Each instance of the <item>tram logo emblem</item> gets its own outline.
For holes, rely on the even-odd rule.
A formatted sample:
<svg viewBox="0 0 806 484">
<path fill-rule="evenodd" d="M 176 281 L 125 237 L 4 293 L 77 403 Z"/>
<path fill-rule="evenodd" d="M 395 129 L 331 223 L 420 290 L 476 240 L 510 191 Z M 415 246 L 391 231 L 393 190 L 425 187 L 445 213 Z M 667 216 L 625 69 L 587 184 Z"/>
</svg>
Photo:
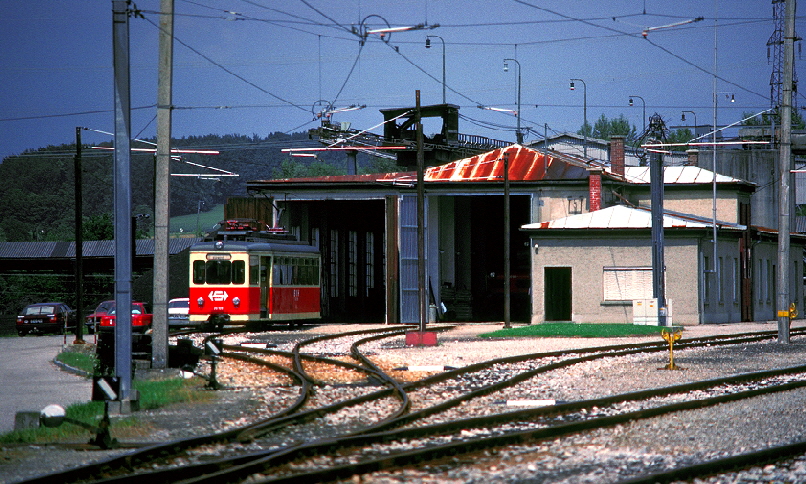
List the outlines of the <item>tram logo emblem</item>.
<svg viewBox="0 0 806 484">
<path fill-rule="evenodd" d="M 208 294 L 208 298 L 212 301 L 219 302 L 225 301 L 228 299 L 228 295 L 226 291 L 220 290 L 216 290 L 218 291 L 212 291 Z"/>
</svg>

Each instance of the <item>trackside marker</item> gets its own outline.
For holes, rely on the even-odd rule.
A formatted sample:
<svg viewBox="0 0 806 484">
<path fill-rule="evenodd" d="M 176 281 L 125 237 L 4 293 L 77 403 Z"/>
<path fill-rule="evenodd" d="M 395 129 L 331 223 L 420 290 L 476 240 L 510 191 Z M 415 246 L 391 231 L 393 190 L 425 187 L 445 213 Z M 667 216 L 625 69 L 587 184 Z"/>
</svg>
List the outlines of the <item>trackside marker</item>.
<svg viewBox="0 0 806 484">
<path fill-rule="evenodd" d="M 433 372 L 446 371 L 455 369 L 455 367 L 447 366 L 407 366 L 393 369 L 396 371 L 410 371 L 429 372 Z"/>
<path fill-rule="evenodd" d="M 559 403 L 553 399 L 523 399 L 521 400 L 508 400 L 505 402 L 499 402 L 504 403 L 508 406 L 525 407 L 532 407 L 553 406 Z"/>
</svg>

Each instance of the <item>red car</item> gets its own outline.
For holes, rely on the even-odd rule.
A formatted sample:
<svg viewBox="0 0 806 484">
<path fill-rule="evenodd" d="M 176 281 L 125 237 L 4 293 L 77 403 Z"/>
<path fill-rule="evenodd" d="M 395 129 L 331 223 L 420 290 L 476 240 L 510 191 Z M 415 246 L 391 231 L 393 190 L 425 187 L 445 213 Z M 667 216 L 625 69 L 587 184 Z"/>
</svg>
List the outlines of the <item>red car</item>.
<svg viewBox="0 0 806 484">
<path fill-rule="evenodd" d="M 153 319 L 153 315 L 148 313 L 144 303 L 140 302 L 131 302 L 132 330 L 138 332 L 144 332 L 151 328 Z M 101 316 L 100 329 L 103 331 L 109 331 L 114 329 L 116 318 L 116 308 L 113 300 L 112 305 L 108 310 L 107 314 Z"/>
<path fill-rule="evenodd" d="M 86 317 L 85 322 L 85 326 L 87 330 L 87 334 L 94 334 L 98 329 L 101 323 L 101 318 L 108 313 L 110 309 L 114 308 L 115 304 L 115 300 L 107 300 L 100 303 L 93 312 Z"/>
<path fill-rule="evenodd" d="M 67 330 L 75 326 L 75 312 L 68 306 L 64 303 L 58 302 L 42 303 L 27 305 L 16 318 L 16 326 L 19 337 L 31 333 L 38 334 L 51 333 L 62 334 Z"/>
</svg>

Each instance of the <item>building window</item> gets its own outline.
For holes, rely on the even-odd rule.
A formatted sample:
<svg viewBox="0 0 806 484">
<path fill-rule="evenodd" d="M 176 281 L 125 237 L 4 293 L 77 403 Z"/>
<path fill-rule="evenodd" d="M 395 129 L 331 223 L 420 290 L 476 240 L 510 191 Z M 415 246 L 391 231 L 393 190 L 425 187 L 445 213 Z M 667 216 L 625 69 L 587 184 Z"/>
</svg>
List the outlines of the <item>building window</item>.
<svg viewBox="0 0 806 484">
<path fill-rule="evenodd" d="M 358 236 L 356 231 L 349 231 L 348 238 L 348 284 L 349 296 L 354 297 L 358 296 Z"/>
<path fill-rule="evenodd" d="M 329 282 L 329 293 L 330 297 L 339 297 L 338 277 L 339 257 L 339 251 L 338 230 L 330 230 L 329 253 L 329 272 L 328 276 Z"/>
<path fill-rule="evenodd" d="M 603 271 L 603 280 L 604 300 L 609 301 L 622 301 L 640 299 L 649 299 L 653 297 L 653 288 L 652 267 L 605 267 Z"/>
<path fill-rule="evenodd" d="M 369 290 L 375 287 L 374 281 L 375 279 L 375 267 L 374 260 L 375 256 L 374 241 L 374 233 L 370 232 L 366 232 L 365 249 L 365 286 L 366 296 L 369 296 Z"/>
</svg>

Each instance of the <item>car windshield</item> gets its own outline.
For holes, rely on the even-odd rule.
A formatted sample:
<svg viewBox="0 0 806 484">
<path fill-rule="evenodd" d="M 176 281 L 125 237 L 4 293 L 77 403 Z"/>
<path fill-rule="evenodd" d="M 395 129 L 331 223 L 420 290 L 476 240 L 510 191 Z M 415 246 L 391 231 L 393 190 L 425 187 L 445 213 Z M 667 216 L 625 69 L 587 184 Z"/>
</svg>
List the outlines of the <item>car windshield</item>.
<svg viewBox="0 0 806 484">
<path fill-rule="evenodd" d="M 169 304 L 169 308 L 189 308 L 189 301 L 187 300 L 183 301 L 179 300 L 181 301 L 170 301 Z"/>
<path fill-rule="evenodd" d="M 30 306 L 25 308 L 24 315 L 52 314 L 56 312 L 56 308 L 53 306 Z"/>
</svg>

